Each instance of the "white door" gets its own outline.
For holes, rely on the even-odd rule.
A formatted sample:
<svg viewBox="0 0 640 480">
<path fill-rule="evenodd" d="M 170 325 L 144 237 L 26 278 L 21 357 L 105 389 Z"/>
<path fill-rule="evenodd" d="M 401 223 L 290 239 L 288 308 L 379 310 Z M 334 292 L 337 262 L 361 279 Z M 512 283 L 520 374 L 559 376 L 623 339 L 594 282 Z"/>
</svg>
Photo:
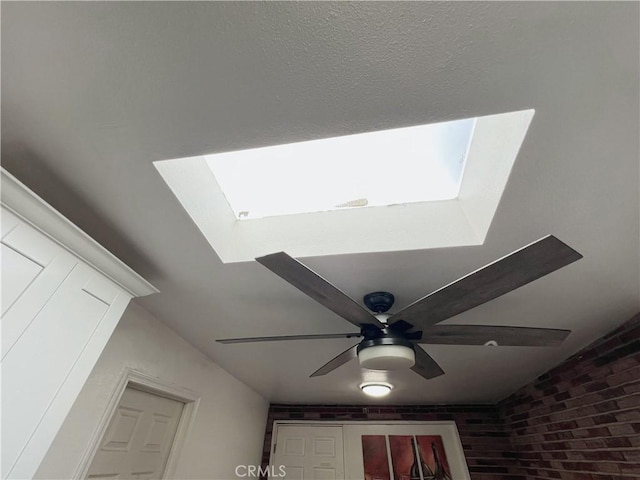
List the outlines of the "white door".
<svg viewBox="0 0 640 480">
<path fill-rule="evenodd" d="M 341 426 L 295 426 L 278 426 L 275 449 L 271 466 L 273 473 L 278 474 L 280 466 L 284 466 L 286 473 L 286 480 L 335 480 L 344 478 L 344 462 L 343 435 Z"/>
<path fill-rule="evenodd" d="M 127 387 L 113 416 L 102 440 L 98 451 L 89 469 L 87 479 L 162 479 L 165 467 L 183 409 L 184 403 L 129 387 Z"/>
</svg>

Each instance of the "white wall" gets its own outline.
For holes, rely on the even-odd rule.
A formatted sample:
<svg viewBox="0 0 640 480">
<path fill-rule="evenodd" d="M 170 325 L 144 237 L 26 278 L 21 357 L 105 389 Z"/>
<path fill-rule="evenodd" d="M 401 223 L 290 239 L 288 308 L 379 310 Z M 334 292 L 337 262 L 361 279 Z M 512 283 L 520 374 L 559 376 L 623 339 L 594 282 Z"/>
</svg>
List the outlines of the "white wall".
<svg viewBox="0 0 640 480">
<path fill-rule="evenodd" d="M 36 475 L 40 479 L 68 479 L 72 477 L 125 368 L 131 368 L 157 378 L 162 382 L 198 392 L 201 397 L 195 419 L 178 461 L 175 478 L 228 480 L 235 478 L 235 467 L 239 464 L 260 464 L 268 406 L 265 399 L 215 364 L 140 306 L 132 302 L 118 325 L 49 450 Z"/>
</svg>

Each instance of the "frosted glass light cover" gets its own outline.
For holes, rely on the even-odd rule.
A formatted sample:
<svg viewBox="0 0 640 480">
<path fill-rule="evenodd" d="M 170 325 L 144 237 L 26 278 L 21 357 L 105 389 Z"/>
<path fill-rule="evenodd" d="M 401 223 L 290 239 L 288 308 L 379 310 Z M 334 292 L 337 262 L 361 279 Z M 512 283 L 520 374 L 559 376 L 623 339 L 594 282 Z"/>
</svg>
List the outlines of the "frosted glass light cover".
<svg viewBox="0 0 640 480">
<path fill-rule="evenodd" d="M 452 199 L 458 196 L 471 138 L 476 120 L 472 118 L 461 120 L 329 138 L 239 151 L 207 155 L 206 160 L 236 217 L 245 219 L 363 207 L 383 206 Z"/>
<path fill-rule="evenodd" d="M 391 390 L 391 386 L 384 384 L 365 384 L 360 387 L 361 389 L 366 395 L 374 397 L 381 397 L 385 396 L 389 394 Z"/>
<path fill-rule="evenodd" d="M 361 367 L 374 370 L 383 370 L 385 371 L 411 368 L 415 363 L 415 353 L 411 348 L 399 345 L 376 345 L 362 350 L 358 353 L 358 357 Z"/>
</svg>

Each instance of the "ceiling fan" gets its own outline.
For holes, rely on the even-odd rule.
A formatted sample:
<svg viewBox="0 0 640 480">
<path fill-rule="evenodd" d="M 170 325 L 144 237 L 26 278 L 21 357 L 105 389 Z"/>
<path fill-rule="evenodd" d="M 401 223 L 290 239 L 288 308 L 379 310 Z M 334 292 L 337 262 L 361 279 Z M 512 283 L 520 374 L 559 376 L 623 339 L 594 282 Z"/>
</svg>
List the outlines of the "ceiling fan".
<svg viewBox="0 0 640 480">
<path fill-rule="evenodd" d="M 347 333 L 223 339 L 217 341 L 225 344 L 290 340 L 307 340 L 341 338 L 363 338 L 360 342 L 338 355 L 313 373 L 311 377 L 322 376 L 357 357 L 362 367 L 375 370 L 392 370 L 409 368 L 426 379 L 434 378 L 444 373 L 438 364 L 419 344 L 528 346 L 557 346 L 566 338 L 570 331 L 559 329 L 482 325 L 437 325 L 442 321 L 496 298 L 582 258 L 581 254 L 553 236 L 549 235 L 453 282 L 435 291 L 393 314 L 387 314 L 394 301 L 393 294 L 386 292 L 376 292 L 365 295 L 363 301 L 370 312 L 306 266 L 283 252 L 260 257 L 257 261 L 301 291 L 359 328 L 359 332 Z"/>
</svg>

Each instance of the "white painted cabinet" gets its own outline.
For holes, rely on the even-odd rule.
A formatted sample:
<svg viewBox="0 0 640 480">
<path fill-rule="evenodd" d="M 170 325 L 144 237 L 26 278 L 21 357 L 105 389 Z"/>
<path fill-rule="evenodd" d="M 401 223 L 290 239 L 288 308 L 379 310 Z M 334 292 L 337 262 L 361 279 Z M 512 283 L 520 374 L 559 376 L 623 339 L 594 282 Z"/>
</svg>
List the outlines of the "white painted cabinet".
<svg viewBox="0 0 640 480">
<path fill-rule="evenodd" d="M 155 288 L 110 254 L 3 170 L 2 175 L 2 238 L 1 242 L 2 276 L 1 312 L 2 438 L 2 478 L 31 478 L 35 472 L 131 298 L 157 292 Z"/>
</svg>

